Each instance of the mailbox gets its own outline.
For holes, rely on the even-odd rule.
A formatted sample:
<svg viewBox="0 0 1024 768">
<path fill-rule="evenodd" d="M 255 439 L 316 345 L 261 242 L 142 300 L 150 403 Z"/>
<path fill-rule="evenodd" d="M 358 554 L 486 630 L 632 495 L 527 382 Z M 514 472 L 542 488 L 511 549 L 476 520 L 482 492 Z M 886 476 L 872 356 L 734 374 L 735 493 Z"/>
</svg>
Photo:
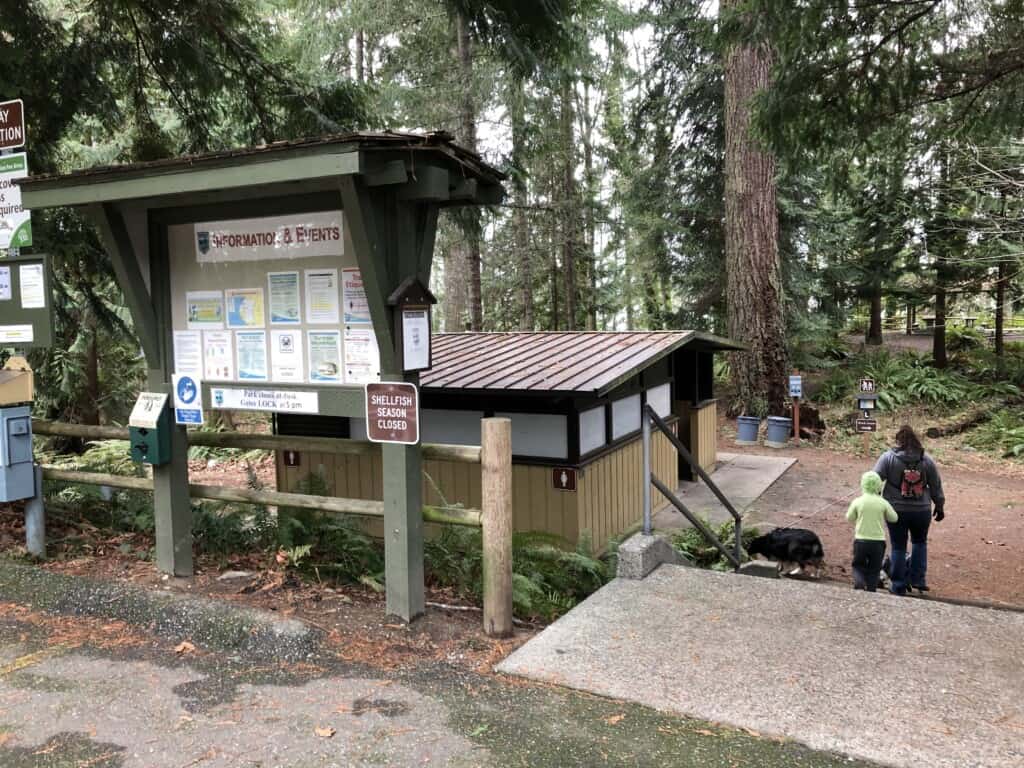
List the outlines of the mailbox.
<svg viewBox="0 0 1024 768">
<path fill-rule="evenodd" d="M 11 356 L 0 373 L 0 465 L 0 502 L 9 502 L 33 497 L 35 493 L 31 415 L 31 402 L 33 398 L 33 374 L 25 359 L 19 356 Z"/>
<path fill-rule="evenodd" d="M 131 460 L 138 463 L 145 463 L 156 466 L 163 465 L 170 461 L 171 445 L 171 414 L 168 404 L 168 397 L 166 393 L 154 393 L 142 392 L 139 397 L 129 417 L 129 435 Z"/>
</svg>

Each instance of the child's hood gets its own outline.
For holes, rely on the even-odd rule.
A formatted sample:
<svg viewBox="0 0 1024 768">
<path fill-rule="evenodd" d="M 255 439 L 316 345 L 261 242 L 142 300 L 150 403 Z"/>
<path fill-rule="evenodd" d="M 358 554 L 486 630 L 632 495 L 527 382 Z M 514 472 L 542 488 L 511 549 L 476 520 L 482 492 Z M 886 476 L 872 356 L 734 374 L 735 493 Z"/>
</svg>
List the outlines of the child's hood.
<svg viewBox="0 0 1024 768">
<path fill-rule="evenodd" d="M 883 487 L 883 481 L 879 474 L 873 471 L 868 471 L 863 474 L 861 480 L 861 487 L 864 492 L 868 494 L 878 495 L 881 494 Z"/>
</svg>

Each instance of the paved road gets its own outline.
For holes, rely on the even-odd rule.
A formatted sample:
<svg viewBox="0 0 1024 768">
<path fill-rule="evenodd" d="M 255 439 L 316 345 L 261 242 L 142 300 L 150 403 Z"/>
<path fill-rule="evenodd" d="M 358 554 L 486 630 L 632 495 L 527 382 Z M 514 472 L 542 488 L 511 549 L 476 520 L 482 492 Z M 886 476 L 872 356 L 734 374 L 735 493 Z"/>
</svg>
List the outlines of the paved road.
<svg viewBox="0 0 1024 768">
<path fill-rule="evenodd" d="M 179 646 L 100 619 L 55 618 L 6 602 L 0 606 L 0 764 L 6 768 L 311 768 L 325 766 L 668 766 L 712 768 L 833 768 L 862 764 L 783 742 L 659 713 L 643 707 L 553 688 L 466 672 L 442 663 L 393 674 L 353 667 L 315 653 L 307 662 L 287 663 Z M 92 633 L 78 631 L 91 621 Z"/>
</svg>

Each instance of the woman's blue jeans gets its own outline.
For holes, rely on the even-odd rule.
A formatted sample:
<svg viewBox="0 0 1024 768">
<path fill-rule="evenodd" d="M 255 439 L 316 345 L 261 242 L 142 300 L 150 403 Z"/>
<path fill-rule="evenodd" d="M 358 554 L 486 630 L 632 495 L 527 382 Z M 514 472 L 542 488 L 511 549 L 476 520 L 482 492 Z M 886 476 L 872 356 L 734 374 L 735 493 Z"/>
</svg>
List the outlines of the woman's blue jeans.
<svg viewBox="0 0 1024 768">
<path fill-rule="evenodd" d="M 927 538 L 931 520 L 931 514 L 929 510 L 898 512 L 899 519 L 897 523 L 888 523 L 891 545 L 891 592 L 904 595 L 909 585 L 915 588 L 926 586 L 927 560 Z M 910 555 L 909 574 L 907 567 L 908 536 L 912 546 Z"/>
</svg>

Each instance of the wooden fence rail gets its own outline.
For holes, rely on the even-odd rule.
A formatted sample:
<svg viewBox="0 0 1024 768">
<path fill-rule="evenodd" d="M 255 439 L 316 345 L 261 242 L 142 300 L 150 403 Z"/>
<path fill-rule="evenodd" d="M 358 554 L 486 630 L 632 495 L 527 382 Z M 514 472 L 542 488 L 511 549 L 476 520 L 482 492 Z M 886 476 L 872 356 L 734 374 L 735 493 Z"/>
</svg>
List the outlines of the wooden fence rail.
<svg viewBox="0 0 1024 768">
<path fill-rule="evenodd" d="M 424 506 L 422 511 L 424 522 L 482 528 L 484 572 L 483 599 L 484 629 L 490 636 L 505 637 L 512 633 L 512 578 L 511 431 L 508 419 L 483 419 L 484 448 L 470 446 L 422 445 L 423 458 L 481 464 L 484 489 L 483 510 L 455 507 Z M 383 519 L 385 504 L 381 501 L 353 499 L 189 483 L 190 498 L 313 510 Z M 221 448 L 310 451 L 344 454 L 367 454 L 380 450 L 380 445 L 336 438 L 194 431 L 188 433 L 189 444 Z M 40 468 L 43 478 L 53 481 L 86 484 L 144 491 L 153 491 L 152 478 L 75 470 L 44 464 Z M 36 435 L 72 437 L 89 440 L 129 440 L 127 428 L 73 424 L 33 419 L 33 430 Z"/>
<path fill-rule="evenodd" d="M 334 454 L 369 455 L 380 452 L 380 445 L 369 442 L 338 438 L 234 432 L 190 431 L 188 435 L 189 445 L 219 448 L 307 451 Z M 57 436 L 78 438 L 88 440 L 129 440 L 129 430 L 123 427 L 63 423 L 34 419 L 32 425 L 34 434 L 45 436 Z M 421 446 L 423 458 L 477 464 L 481 463 L 481 448 L 474 446 L 425 444 Z"/>
<path fill-rule="evenodd" d="M 342 498 L 212 485 L 189 484 L 191 498 L 312 510 L 336 514 L 345 514 L 383 519 L 383 502 L 379 501 Z M 41 465 L 44 479 L 62 482 L 84 484 L 145 491 L 153 491 L 153 482 L 149 478 L 67 469 L 50 465 Z M 425 522 L 481 527 L 482 511 L 473 508 L 423 506 L 423 518 Z"/>
</svg>

